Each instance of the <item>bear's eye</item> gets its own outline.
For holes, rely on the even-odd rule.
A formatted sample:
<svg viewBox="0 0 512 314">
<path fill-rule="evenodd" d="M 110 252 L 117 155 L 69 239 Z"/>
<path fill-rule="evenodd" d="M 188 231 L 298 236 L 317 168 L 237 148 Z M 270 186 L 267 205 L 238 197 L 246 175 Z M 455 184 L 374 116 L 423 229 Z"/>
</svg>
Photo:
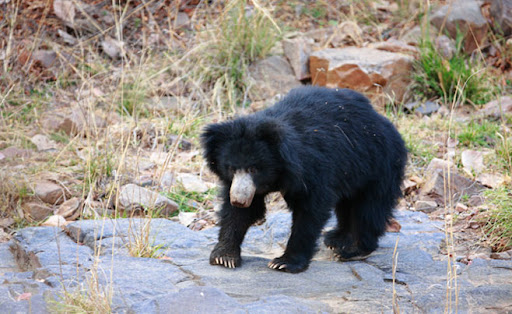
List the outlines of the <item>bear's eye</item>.
<svg viewBox="0 0 512 314">
<path fill-rule="evenodd" d="M 249 167 L 248 169 L 248 173 L 252 174 L 256 174 L 257 172 L 257 171 L 256 167 Z"/>
</svg>

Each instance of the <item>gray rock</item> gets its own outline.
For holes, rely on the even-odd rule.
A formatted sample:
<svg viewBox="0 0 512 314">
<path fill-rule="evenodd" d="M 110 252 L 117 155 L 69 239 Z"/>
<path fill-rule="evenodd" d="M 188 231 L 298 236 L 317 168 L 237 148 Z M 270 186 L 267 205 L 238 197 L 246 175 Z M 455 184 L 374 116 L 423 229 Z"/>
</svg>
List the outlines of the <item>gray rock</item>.
<svg viewBox="0 0 512 314">
<path fill-rule="evenodd" d="M 178 210 L 178 204 L 171 200 L 157 193 L 133 184 L 128 184 L 121 187 L 119 194 L 119 204 L 126 210 L 161 210 L 162 215 L 169 215 Z"/>
<path fill-rule="evenodd" d="M 430 213 L 436 210 L 438 206 L 436 202 L 432 201 L 429 201 L 419 200 L 415 202 L 414 208 L 415 210 L 427 213 Z"/>
<path fill-rule="evenodd" d="M 183 187 L 186 192 L 189 192 L 204 193 L 208 191 L 208 187 L 199 177 L 199 176 L 188 173 L 178 173 L 177 176 L 176 181 L 180 183 Z"/>
<path fill-rule="evenodd" d="M 46 136 L 41 134 L 36 134 L 31 138 L 31 142 L 35 145 L 37 146 L 38 151 L 56 151 L 57 145 L 55 141 L 51 140 Z"/>
<path fill-rule="evenodd" d="M 220 290 L 212 287 L 191 287 L 182 289 L 178 292 L 159 297 L 134 306 L 131 310 L 135 313 L 246 313 L 242 304 L 241 304 Z"/>
<path fill-rule="evenodd" d="M 491 16 L 494 22 L 494 27 L 503 33 L 504 36 L 510 36 L 512 33 L 512 1 L 508 0 L 491 0 L 491 6 L 490 10 Z"/>
<path fill-rule="evenodd" d="M 314 40 L 310 38 L 304 37 L 299 37 L 291 39 L 285 39 L 282 41 L 284 53 L 288 59 L 295 74 L 296 79 L 299 80 L 307 79 L 311 76 L 309 70 L 309 57 L 312 51 L 312 47 L 314 44 Z"/>
<path fill-rule="evenodd" d="M 16 272 L 8 258 L 10 251 L 0 244 L 0 312 L 28 312 L 30 305 L 45 313 L 47 301 L 61 294 L 63 285 L 71 289 L 92 276 L 96 277 L 101 288 L 112 288 L 114 292 L 112 308 L 114 312 L 145 313 L 203 313 L 238 312 L 242 313 L 383 312 L 393 312 L 392 296 L 395 291 L 397 304 L 402 312 L 441 312 L 445 310 L 448 265 L 445 256 L 439 254 L 439 243 L 444 240 L 443 223 L 431 221 L 425 213 L 399 210 L 395 216 L 402 226 L 400 233 L 388 233 L 381 238 L 379 248 L 364 261 L 339 262 L 334 260 L 331 252 L 321 243 L 308 271 L 298 274 L 289 274 L 271 270 L 266 266 L 270 259 L 281 254 L 287 241 L 291 223 L 291 215 L 287 213 L 271 213 L 264 224 L 251 227 L 242 246 L 242 267 L 231 269 L 209 265 L 209 253 L 217 241 L 218 227 L 195 232 L 178 223 L 164 219 L 131 219 L 75 221 L 67 225 L 66 229 L 33 227 L 20 230 L 10 245 L 22 272 Z M 458 311 L 467 312 L 477 309 L 503 311 L 512 303 L 511 260 L 475 260 L 469 265 L 457 264 Z M 134 234 L 143 235 L 142 231 L 149 222 L 150 226 L 148 237 L 153 245 L 161 246 L 162 259 L 132 258 L 124 248 Z M 393 275 L 393 251 L 398 242 L 396 275 Z M 16 300 L 16 296 L 31 292 L 30 302 Z M 335 219 L 330 219 L 328 228 L 335 226 Z"/>
<path fill-rule="evenodd" d="M 271 56 L 271 57 L 261 60 L 253 64 L 249 68 L 249 73 L 252 84 L 249 94 L 253 101 L 257 101 L 269 99 L 279 94 L 284 95 L 292 89 L 301 86 L 301 82 L 296 79 L 292 68 L 286 59 L 286 58 L 279 56 Z"/>
<path fill-rule="evenodd" d="M 477 195 L 485 189 L 480 183 L 473 181 L 462 176 L 453 171 L 449 171 L 449 172 L 438 169 L 430 173 L 427 178 L 425 184 L 421 190 L 420 194 L 420 198 L 432 199 L 439 204 L 445 204 L 446 200 L 450 199 L 457 202 L 462 196 L 466 195 L 470 197 L 473 195 Z"/>
<path fill-rule="evenodd" d="M 436 38 L 434 42 L 434 43 L 437 50 L 441 55 L 444 59 L 449 60 L 455 55 L 456 49 L 454 40 L 450 39 L 447 35 L 441 35 L 437 37 Z"/>
<path fill-rule="evenodd" d="M 464 50 L 468 53 L 470 53 L 479 47 L 483 46 L 487 33 L 487 22 L 481 12 L 479 3 L 475 0 L 454 0 L 443 6 L 432 15 L 430 20 L 433 25 L 440 29 L 445 28 L 448 32 L 451 38 L 455 39 L 458 31 L 465 36 L 464 39 Z"/>
</svg>

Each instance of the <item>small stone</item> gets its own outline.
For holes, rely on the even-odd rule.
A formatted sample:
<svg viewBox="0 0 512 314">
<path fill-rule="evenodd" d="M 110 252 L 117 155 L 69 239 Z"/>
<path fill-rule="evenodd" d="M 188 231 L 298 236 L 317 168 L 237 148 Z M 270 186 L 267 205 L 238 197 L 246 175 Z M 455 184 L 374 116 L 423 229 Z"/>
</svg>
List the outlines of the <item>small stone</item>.
<svg viewBox="0 0 512 314">
<path fill-rule="evenodd" d="M 483 163 L 484 157 L 483 159 L 484 154 L 482 151 L 468 150 L 464 150 L 461 154 L 461 159 L 463 167 L 464 165 L 464 169 L 468 174 L 472 175 L 474 173 L 480 173 L 484 168 L 484 161 Z"/>
<path fill-rule="evenodd" d="M 436 210 L 438 206 L 436 202 L 432 201 L 426 201 L 420 200 L 415 202 L 415 206 L 414 206 L 416 211 L 422 211 L 420 212 L 430 213 Z"/>
<path fill-rule="evenodd" d="M 161 178 L 160 185 L 166 187 L 171 187 L 175 185 L 176 183 L 176 181 L 173 173 L 171 172 L 165 172 L 162 176 Z"/>
<path fill-rule="evenodd" d="M 103 50 L 107 55 L 113 59 L 121 58 L 124 54 L 124 42 L 119 41 L 114 39 L 110 37 L 107 37 L 106 39 L 101 42 L 101 47 L 102 45 Z"/>
<path fill-rule="evenodd" d="M 437 102 L 429 101 L 425 102 L 415 101 L 416 102 L 411 102 L 404 105 L 405 108 L 410 112 L 416 112 L 422 115 L 429 115 L 439 110 L 440 106 Z"/>
<path fill-rule="evenodd" d="M 32 59 L 39 64 L 46 68 L 49 68 L 57 64 L 57 56 L 56 52 L 49 50 L 36 50 L 32 55 Z"/>
<path fill-rule="evenodd" d="M 401 224 L 395 219 L 393 218 L 387 223 L 386 227 L 386 231 L 389 232 L 395 233 L 399 233 L 401 229 Z"/>
<path fill-rule="evenodd" d="M 456 50 L 455 43 L 454 41 L 445 35 L 439 35 L 435 40 L 435 46 L 437 50 L 441 55 L 441 56 L 447 60 L 450 60 L 454 55 Z"/>
<path fill-rule="evenodd" d="M 447 170 L 455 167 L 454 163 L 450 161 L 437 158 L 433 158 L 427 167 L 426 171 L 427 175 L 437 170 L 449 171 Z"/>
<path fill-rule="evenodd" d="M 57 147 L 56 142 L 52 140 L 51 140 L 46 136 L 41 134 L 37 134 L 31 138 L 31 142 L 35 145 L 37 146 L 38 151 L 55 151 Z"/>
<path fill-rule="evenodd" d="M 418 187 L 418 184 L 415 182 L 411 180 L 407 179 L 405 179 L 403 183 L 403 187 L 404 191 L 405 194 L 409 194 Z"/>
<path fill-rule="evenodd" d="M 386 41 L 374 43 L 369 45 L 368 47 L 390 52 L 397 53 L 415 54 L 419 52 L 418 48 L 408 44 L 403 41 L 398 40 L 391 38 Z"/>
<path fill-rule="evenodd" d="M 15 222 L 16 221 L 12 218 L 4 218 L 0 219 L 0 228 L 7 228 L 14 224 Z"/>
<path fill-rule="evenodd" d="M 29 215 L 32 220 L 36 221 L 40 221 L 44 219 L 53 213 L 53 209 L 51 207 L 35 202 L 30 202 L 23 204 L 22 209 L 23 207 L 24 213 Z"/>
<path fill-rule="evenodd" d="M 491 117 L 497 119 L 501 118 L 503 114 L 503 116 L 512 116 L 512 97 L 508 96 L 503 96 L 486 104 L 483 108 L 478 111 L 479 114 L 485 117 Z"/>
<path fill-rule="evenodd" d="M 465 205 L 461 203 L 457 203 L 455 207 L 455 211 L 459 212 L 460 213 L 464 212 L 468 210 L 468 207 Z"/>
<path fill-rule="evenodd" d="M 420 193 L 420 197 L 424 197 L 435 201 L 439 204 L 444 204 L 448 199 L 456 200 L 465 195 L 470 198 L 473 195 L 478 195 L 484 188 L 481 184 L 460 175 L 455 171 L 452 170 L 448 171 L 444 171 L 439 168 L 428 173 L 425 184 L 423 186 Z"/>
<path fill-rule="evenodd" d="M 36 183 L 35 190 L 35 195 L 44 202 L 53 205 L 57 205 L 63 203 L 68 196 L 69 198 L 69 194 L 61 186 L 49 181 L 40 181 Z"/>
<path fill-rule="evenodd" d="M 179 220 L 179 222 L 183 225 L 188 227 L 189 225 L 197 219 L 197 213 L 189 212 L 180 212 L 178 216 Z"/>
<path fill-rule="evenodd" d="M 178 210 L 178 204 L 171 200 L 157 193 L 133 184 L 127 184 L 121 188 L 118 197 L 120 206 L 126 210 L 156 210 L 161 209 L 160 214 L 167 216 Z"/>
<path fill-rule="evenodd" d="M 208 191 L 208 188 L 206 184 L 197 176 L 192 174 L 186 173 L 179 173 L 177 176 L 177 182 L 182 184 L 183 187 L 186 192 L 191 192 L 204 193 Z"/>
<path fill-rule="evenodd" d="M 58 209 L 54 212 L 54 214 L 62 216 L 67 220 L 70 221 L 76 220 L 80 215 L 81 202 L 79 198 L 75 197 L 74 197 L 70 199 L 61 204 Z"/>
<path fill-rule="evenodd" d="M 178 12 L 175 19 L 174 20 L 173 25 L 175 29 L 179 29 L 188 26 L 190 23 L 190 19 L 188 15 L 186 13 L 182 12 Z"/>
<path fill-rule="evenodd" d="M 483 173 L 478 176 L 476 180 L 484 185 L 484 186 L 492 188 L 497 188 L 503 185 L 505 181 L 505 176 L 501 174 L 496 173 L 496 174 Z"/>
<path fill-rule="evenodd" d="M 27 149 L 22 149 L 12 146 L 1 150 L 0 149 L 0 153 L 6 158 L 14 159 L 17 158 L 27 158 L 31 156 L 32 151 Z"/>
<path fill-rule="evenodd" d="M 485 200 L 483 196 L 479 195 L 473 195 L 469 198 L 468 203 L 468 205 L 472 207 L 477 207 L 483 204 Z"/>
<path fill-rule="evenodd" d="M 65 219 L 65 218 L 59 215 L 51 215 L 46 221 L 41 224 L 42 226 L 59 227 L 64 227 L 68 223 Z"/>
</svg>

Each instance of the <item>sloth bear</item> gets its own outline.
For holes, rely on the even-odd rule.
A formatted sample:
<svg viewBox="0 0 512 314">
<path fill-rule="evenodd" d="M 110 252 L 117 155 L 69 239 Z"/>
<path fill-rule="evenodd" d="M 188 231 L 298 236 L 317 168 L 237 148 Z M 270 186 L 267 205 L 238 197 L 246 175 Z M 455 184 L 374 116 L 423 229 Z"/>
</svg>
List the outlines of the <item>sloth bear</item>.
<svg viewBox="0 0 512 314">
<path fill-rule="evenodd" d="M 208 125 L 201 135 L 201 141 L 208 166 L 219 178 L 222 184 L 221 195 L 223 202 L 220 212 L 220 230 L 217 244 L 211 253 L 210 264 L 233 268 L 241 265 L 241 246 L 248 227 L 264 217 L 266 211 L 264 197 L 270 192 L 280 191 L 292 214 L 293 223 L 290 237 L 283 255 L 272 260 L 267 266 L 273 269 L 294 273 L 306 270 L 315 252 L 317 240 L 334 207 L 338 222 L 337 228 L 327 233 L 324 242 L 341 259 L 351 259 L 368 255 L 378 247 L 378 239 L 383 234 L 399 197 L 407 158 L 407 152 L 402 138 L 390 121 L 376 112 L 366 97 L 352 90 L 315 87 L 301 87 L 293 90 L 278 103 L 262 111 L 230 121 Z"/>
</svg>

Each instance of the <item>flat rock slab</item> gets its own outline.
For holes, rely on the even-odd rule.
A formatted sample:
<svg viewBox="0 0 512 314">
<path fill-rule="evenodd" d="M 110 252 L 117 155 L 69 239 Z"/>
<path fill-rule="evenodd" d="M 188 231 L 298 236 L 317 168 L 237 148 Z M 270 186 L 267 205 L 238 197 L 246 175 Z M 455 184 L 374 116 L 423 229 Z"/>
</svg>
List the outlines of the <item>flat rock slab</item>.
<svg viewBox="0 0 512 314">
<path fill-rule="evenodd" d="M 388 233 L 380 240 L 380 248 L 363 261 L 338 262 L 322 243 L 308 271 L 298 274 L 289 274 L 266 268 L 272 258 L 281 255 L 288 239 L 291 222 L 290 214 L 282 212 L 269 214 L 265 223 L 251 228 L 242 247 L 242 267 L 231 269 L 208 265 L 209 253 L 217 241 L 218 228 L 195 232 L 178 223 L 163 219 L 130 219 L 77 221 L 66 226 L 66 230 L 52 227 L 34 227 L 21 230 L 8 245 L 0 245 L 0 313 L 35 311 L 37 305 L 37 313 L 53 312 L 49 301 L 62 295 L 63 289 L 87 288 L 86 283 L 94 279 L 102 286 L 113 291 L 112 306 L 113 312 L 148 313 L 218 313 L 222 312 L 245 313 L 342 313 L 393 312 L 394 301 L 403 312 L 444 312 L 446 308 L 451 311 L 483 313 L 490 311 L 510 311 L 512 302 L 512 260 L 475 260 L 469 265 L 461 264 L 451 265 L 457 275 L 458 305 L 456 310 L 454 290 L 447 299 L 447 261 L 439 252 L 439 247 L 445 236 L 442 223 L 430 221 L 425 213 L 398 210 L 396 217 L 402 226 L 400 233 Z M 143 234 L 150 244 L 160 247 L 159 258 L 140 258 L 130 256 L 128 246 L 136 242 Z M 396 273 L 393 277 L 393 251 L 398 242 Z M 336 222 L 332 218 L 325 229 L 333 228 Z"/>
</svg>

